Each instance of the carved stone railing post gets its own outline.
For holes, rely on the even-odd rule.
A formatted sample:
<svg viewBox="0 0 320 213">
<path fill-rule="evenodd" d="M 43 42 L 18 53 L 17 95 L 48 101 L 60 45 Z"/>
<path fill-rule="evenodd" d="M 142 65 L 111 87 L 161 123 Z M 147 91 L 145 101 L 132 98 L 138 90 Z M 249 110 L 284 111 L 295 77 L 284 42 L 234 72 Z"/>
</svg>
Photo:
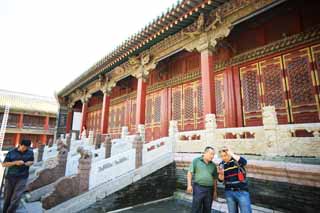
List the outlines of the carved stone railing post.
<svg viewBox="0 0 320 213">
<path fill-rule="evenodd" d="M 66 136 L 66 140 L 67 150 L 70 151 L 71 143 L 71 138 L 70 134 L 67 134 Z"/>
<path fill-rule="evenodd" d="M 99 149 L 101 147 L 101 143 L 102 137 L 100 133 L 98 133 L 96 134 L 95 143 L 95 149 Z"/>
<path fill-rule="evenodd" d="M 263 119 L 263 125 L 265 138 L 265 142 L 267 146 L 266 153 L 264 154 L 271 156 L 277 155 L 275 154 L 278 153 L 277 140 L 277 136 L 278 122 L 276 113 L 275 108 L 274 106 L 265 106 L 267 107 L 263 107 L 263 111 L 262 115 Z"/>
<path fill-rule="evenodd" d="M 107 158 L 111 157 L 112 140 L 111 136 L 109 134 L 108 133 L 108 135 L 106 135 L 104 145 L 105 143 L 105 158 Z"/>
<path fill-rule="evenodd" d="M 143 146 L 143 142 L 142 137 L 138 134 L 137 134 L 134 139 L 133 143 L 133 147 L 136 151 L 135 160 L 135 167 L 136 169 L 142 166 L 142 160 Z"/>
<path fill-rule="evenodd" d="M 138 133 L 140 137 L 141 135 L 141 139 L 144 143 L 145 139 L 145 126 L 143 124 L 139 124 L 137 129 L 137 133 Z"/>
<path fill-rule="evenodd" d="M 215 138 L 215 134 L 217 126 L 216 119 L 216 118 L 215 114 L 209 114 L 205 115 L 205 126 L 206 134 L 205 138 L 207 146 L 212 144 L 214 142 Z"/>
<path fill-rule="evenodd" d="M 41 162 L 43 159 L 43 155 L 45 146 L 40 140 L 38 143 L 38 151 L 37 162 Z"/>
<path fill-rule="evenodd" d="M 36 178 L 29 183 L 27 187 L 28 191 L 32 191 L 52 183 L 59 179 L 61 177 L 65 176 L 65 174 L 67 159 L 68 153 L 67 146 L 60 140 L 57 145 L 58 146 L 58 150 L 57 163 L 55 167 L 51 168 L 46 168 L 42 170 L 38 173 Z"/>
<path fill-rule="evenodd" d="M 81 146 L 78 150 L 81 156 L 79 160 L 78 172 L 79 182 L 79 193 L 82 193 L 88 191 L 89 187 L 89 183 L 90 173 L 92 158 L 92 153 L 89 151 L 82 149 L 82 147 Z"/>
<path fill-rule="evenodd" d="M 128 127 L 127 126 L 123 126 L 121 129 L 121 138 L 123 139 L 127 138 L 125 137 L 128 136 Z"/>
<path fill-rule="evenodd" d="M 63 144 L 62 144 L 58 147 L 57 166 L 57 176 L 61 177 L 65 175 L 66 168 L 68 155 L 68 147 Z"/>
<path fill-rule="evenodd" d="M 89 144 L 92 144 L 93 146 L 94 140 L 94 132 L 93 131 L 89 131 L 88 140 Z"/>
<path fill-rule="evenodd" d="M 177 137 L 178 129 L 178 122 L 175 120 L 171 120 L 169 123 L 169 136 L 172 143 L 172 151 L 174 154 L 175 150 L 175 146 Z"/>
<path fill-rule="evenodd" d="M 52 191 L 41 198 L 42 206 L 45 209 L 49 209 L 60 204 L 61 203 L 82 193 L 88 191 L 89 187 L 89 178 L 91 166 L 92 156 L 91 152 L 83 149 L 83 147 L 79 147 L 77 151 L 79 152 L 81 156 L 79 160 L 78 173 L 79 174 L 68 177 L 63 177 L 55 182 L 53 191 Z"/>
</svg>

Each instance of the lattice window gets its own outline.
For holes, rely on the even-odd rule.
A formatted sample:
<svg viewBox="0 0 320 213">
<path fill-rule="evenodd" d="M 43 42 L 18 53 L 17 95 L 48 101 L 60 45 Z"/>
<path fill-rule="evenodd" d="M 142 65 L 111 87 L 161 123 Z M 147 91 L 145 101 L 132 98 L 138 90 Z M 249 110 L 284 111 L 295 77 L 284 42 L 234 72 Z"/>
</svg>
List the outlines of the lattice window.
<svg viewBox="0 0 320 213">
<path fill-rule="evenodd" d="M 200 84 L 197 88 L 197 109 L 198 117 L 202 117 L 203 115 L 203 98 L 202 91 L 202 87 Z"/>
<path fill-rule="evenodd" d="M 34 116 L 25 115 L 23 120 L 24 124 L 25 127 L 38 128 L 43 128 L 44 126 L 44 117 Z"/>
<path fill-rule="evenodd" d="M 146 123 L 151 123 L 152 121 L 152 98 L 148 98 L 150 99 L 147 99 L 146 104 Z"/>
<path fill-rule="evenodd" d="M 184 118 L 187 119 L 193 119 L 194 117 L 193 111 L 194 107 L 193 96 L 193 91 L 192 87 L 190 87 L 185 89 L 184 90 Z"/>
<path fill-rule="evenodd" d="M 116 118 L 115 125 L 117 129 L 120 125 L 120 108 L 118 107 L 116 111 Z"/>
<path fill-rule="evenodd" d="M 115 127 L 114 118 L 115 118 L 114 113 L 114 109 L 111 109 L 110 116 L 110 128 L 114 128 Z"/>
<path fill-rule="evenodd" d="M 13 135 L 9 134 L 5 134 L 4 140 L 3 143 L 3 147 L 5 148 L 9 148 L 14 146 L 14 139 Z"/>
<path fill-rule="evenodd" d="M 216 113 L 219 115 L 223 115 L 224 104 L 223 97 L 223 80 L 221 79 L 216 79 L 215 82 L 215 94 L 216 98 L 215 96 L 216 102 Z"/>
<path fill-rule="evenodd" d="M 135 126 L 133 125 L 135 125 L 136 111 L 136 103 L 134 103 L 132 104 L 131 115 L 131 125 Z"/>
<path fill-rule="evenodd" d="M 174 93 L 173 91 L 172 98 L 172 119 L 175 120 L 180 120 L 181 118 L 181 97 L 182 99 L 181 91 L 175 91 Z"/>
<path fill-rule="evenodd" d="M 313 89 L 311 77 L 309 72 L 310 72 L 308 63 L 309 63 L 307 58 L 305 57 L 301 58 L 300 56 L 300 58 L 296 58 L 290 61 L 287 66 L 288 75 L 288 79 L 290 87 L 292 102 L 295 105 L 301 105 L 305 104 L 314 103 Z"/>
<path fill-rule="evenodd" d="M 263 73 L 262 78 L 264 85 L 264 89 L 265 105 L 269 106 L 273 106 L 273 105 L 278 108 L 280 107 L 284 107 L 283 90 L 282 81 L 282 77 L 283 75 L 282 70 L 279 64 L 270 64 L 265 67 L 261 69 Z"/>
<path fill-rule="evenodd" d="M 15 127 L 16 127 L 18 122 L 19 116 L 20 115 L 14 114 L 9 114 L 7 126 L 8 124 L 9 128 L 10 126 Z M 3 121 L 1 120 L 0 120 L 1 123 Z"/>
<path fill-rule="evenodd" d="M 97 131 L 100 131 L 101 121 L 101 110 L 98 110 L 97 113 Z"/>
<path fill-rule="evenodd" d="M 56 118 L 49 118 L 49 128 L 55 128 L 56 122 Z"/>
<path fill-rule="evenodd" d="M 161 96 L 157 96 L 154 100 L 154 122 L 160 122 L 161 116 Z"/>
<path fill-rule="evenodd" d="M 318 54 L 315 54 L 315 60 L 318 71 L 320 70 L 320 53 L 316 53 Z M 320 77 L 320 76 L 319 75 L 319 77 Z"/>
<path fill-rule="evenodd" d="M 243 91 L 244 107 L 246 112 L 255 111 L 259 110 L 260 109 L 259 90 L 257 76 L 257 72 L 255 71 L 246 71 L 243 75 L 242 83 Z"/>
<path fill-rule="evenodd" d="M 125 106 L 122 106 L 121 109 L 121 118 L 120 125 L 123 126 L 125 125 Z"/>
</svg>

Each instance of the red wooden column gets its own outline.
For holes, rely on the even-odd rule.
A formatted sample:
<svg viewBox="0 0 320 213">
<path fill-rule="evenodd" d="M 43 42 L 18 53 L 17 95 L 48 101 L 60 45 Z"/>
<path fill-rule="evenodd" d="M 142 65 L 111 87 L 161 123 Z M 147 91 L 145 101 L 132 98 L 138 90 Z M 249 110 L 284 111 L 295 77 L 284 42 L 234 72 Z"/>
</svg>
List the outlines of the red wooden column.
<svg viewBox="0 0 320 213">
<path fill-rule="evenodd" d="M 16 133 L 15 142 L 14 146 L 16 147 L 20 144 L 21 134 L 22 133 Z"/>
<path fill-rule="evenodd" d="M 47 141 L 47 135 L 43 134 L 42 136 L 41 134 L 41 140 L 42 144 L 44 144 L 45 145 Z"/>
<path fill-rule="evenodd" d="M 88 100 L 82 100 L 82 115 L 81 124 L 80 128 L 81 127 L 80 131 L 82 132 L 83 127 L 86 126 L 87 117 L 88 107 Z"/>
<path fill-rule="evenodd" d="M 70 133 L 72 122 L 73 113 L 73 109 L 71 107 L 68 111 L 67 115 L 66 126 L 66 133 Z"/>
<path fill-rule="evenodd" d="M 145 110 L 146 96 L 146 92 L 147 84 L 143 78 L 141 77 L 139 78 L 138 79 L 137 95 L 136 104 L 136 126 L 137 128 L 139 124 L 144 124 L 145 122 Z"/>
<path fill-rule="evenodd" d="M 108 132 L 109 115 L 110 99 L 110 93 L 104 91 L 103 102 L 102 110 L 101 121 L 101 134 L 107 134 Z"/>
<path fill-rule="evenodd" d="M 224 87 L 225 107 L 225 115 L 226 127 L 228 128 L 233 127 L 237 127 L 237 109 L 236 105 L 235 88 L 235 81 L 232 68 L 231 66 L 228 66 L 224 72 Z"/>
<path fill-rule="evenodd" d="M 20 113 L 18 123 L 18 128 L 23 128 L 23 113 Z"/>
<path fill-rule="evenodd" d="M 212 52 L 208 49 L 206 49 L 201 51 L 201 82 L 202 86 L 203 104 L 203 109 L 204 115 L 215 113 L 216 113 L 215 98 L 214 76 L 213 68 L 213 59 Z"/>
<path fill-rule="evenodd" d="M 49 130 L 49 117 L 48 114 L 45 118 L 44 124 L 44 128 L 45 130 Z"/>
</svg>

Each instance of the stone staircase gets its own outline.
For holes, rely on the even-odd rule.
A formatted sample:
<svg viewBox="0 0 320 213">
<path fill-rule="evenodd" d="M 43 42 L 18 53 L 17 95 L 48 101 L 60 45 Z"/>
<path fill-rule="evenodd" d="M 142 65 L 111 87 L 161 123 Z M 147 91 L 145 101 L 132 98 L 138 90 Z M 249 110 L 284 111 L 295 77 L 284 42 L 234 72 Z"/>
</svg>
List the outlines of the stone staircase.
<svg viewBox="0 0 320 213">
<path fill-rule="evenodd" d="M 58 162 L 56 166 L 52 168 L 43 168 L 39 173 L 29 184 L 29 192 L 23 201 L 23 205 L 27 212 L 37 213 L 38 212 L 77 212 L 86 208 L 107 196 L 108 196 L 168 165 L 174 162 L 174 158 L 173 153 L 172 138 L 168 137 L 162 138 L 145 144 L 141 136 L 134 137 L 130 136 L 129 139 L 134 139 L 129 148 L 130 141 L 124 140 L 122 143 L 120 139 L 111 141 L 111 138 L 106 138 L 104 142 L 104 147 L 97 149 L 88 147 L 84 148 L 78 145 L 78 153 L 75 153 L 73 149 L 68 150 L 70 139 L 66 138 L 67 144 L 62 143 L 58 145 L 59 149 L 57 158 Z M 67 153 L 73 153 L 72 156 Z"/>
</svg>

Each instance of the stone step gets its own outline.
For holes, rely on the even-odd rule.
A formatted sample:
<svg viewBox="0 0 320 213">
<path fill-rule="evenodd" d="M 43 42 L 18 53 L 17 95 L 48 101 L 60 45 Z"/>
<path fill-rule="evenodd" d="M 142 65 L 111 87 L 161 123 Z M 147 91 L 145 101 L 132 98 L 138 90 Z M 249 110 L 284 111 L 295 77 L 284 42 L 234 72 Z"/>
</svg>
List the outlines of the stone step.
<svg viewBox="0 0 320 213">
<path fill-rule="evenodd" d="M 180 190 L 176 192 L 175 191 L 173 198 L 179 201 L 189 203 L 190 206 L 192 202 L 192 195 Z M 228 212 L 226 200 L 222 198 L 218 198 L 218 201 L 213 201 L 212 209 L 219 212 Z M 283 213 L 280 211 L 274 210 L 258 206 L 254 205 L 252 205 L 252 209 L 253 213 Z"/>
</svg>

